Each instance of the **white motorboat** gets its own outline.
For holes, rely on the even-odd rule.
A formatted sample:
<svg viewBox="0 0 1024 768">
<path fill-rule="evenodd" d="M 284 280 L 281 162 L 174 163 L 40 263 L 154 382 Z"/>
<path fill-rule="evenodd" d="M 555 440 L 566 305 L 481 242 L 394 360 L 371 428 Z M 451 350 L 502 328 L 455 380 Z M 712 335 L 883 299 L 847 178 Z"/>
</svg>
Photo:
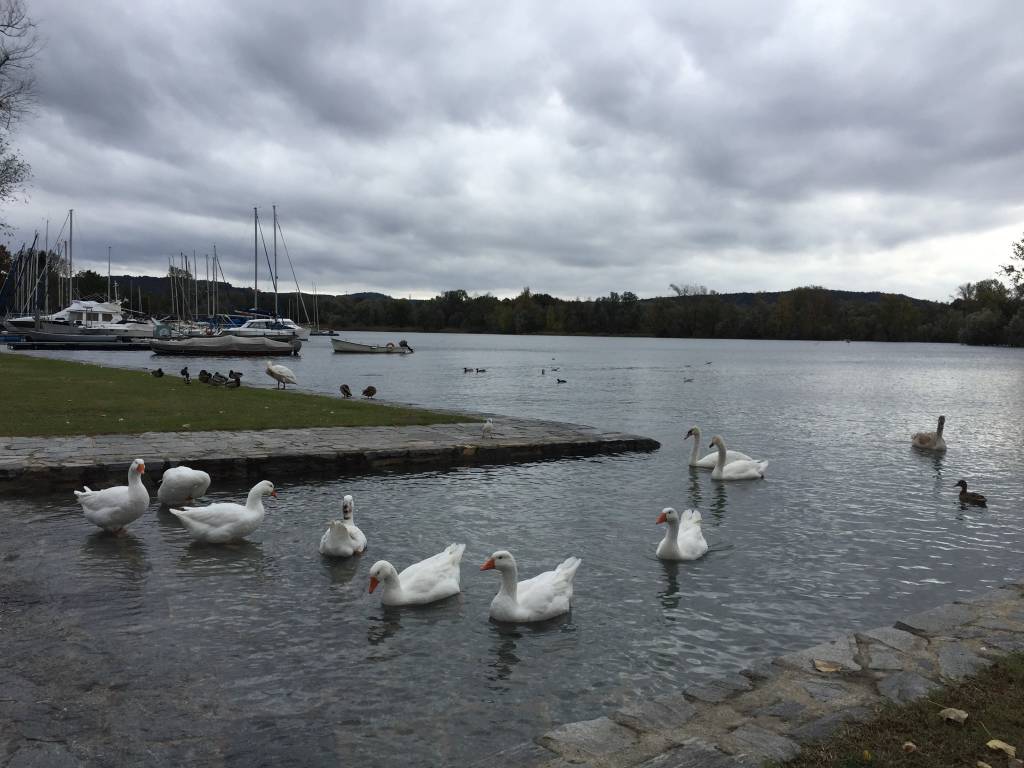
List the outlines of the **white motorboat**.
<svg viewBox="0 0 1024 768">
<path fill-rule="evenodd" d="M 42 315 L 37 319 L 33 314 L 7 319 L 4 326 L 11 332 L 26 335 L 33 330 L 44 333 L 83 336 L 89 335 L 150 338 L 155 335 L 156 325 L 151 318 L 128 319 L 119 301 L 105 302 L 86 300 L 74 300 L 68 307 L 49 315 Z"/>
<path fill-rule="evenodd" d="M 243 337 L 264 337 L 279 340 L 297 339 L 303 341 L 309 340 L 311 330 L 298 325 L 288 318 L 259 318 L 249 320 L 239 327 L 228 327 L 223 329 L 222 334 Z"/>
<path fill-rule="evenodd" d="M 412 354 L 414 351 L 405 340 L 400 341 L 397 345 L 392 342 L 382 345 L 372 345 L 332 338 L 331 342 L 334 352 L 339 353 L 362 354 L 374 353 L 383 354 Z"/>
</svg>

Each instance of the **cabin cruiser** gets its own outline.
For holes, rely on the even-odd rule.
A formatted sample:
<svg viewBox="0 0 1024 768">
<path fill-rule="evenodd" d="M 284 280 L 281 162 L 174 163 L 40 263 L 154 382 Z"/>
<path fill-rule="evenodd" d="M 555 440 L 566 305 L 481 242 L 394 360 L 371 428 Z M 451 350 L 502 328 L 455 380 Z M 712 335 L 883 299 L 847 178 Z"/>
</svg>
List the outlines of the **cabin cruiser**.
<svg viewBox="0 0 1024 768">
<path fill-rule="evenodd" d="M 9 332 L 28 336 L 33 332 L 80 336 L 151 337 L 155 335 L 156 325 L 152 319 L 139 317 L 128 318 L 120 302 L 106 302 L 86 300 L 74 300 L 68 307 L 48 315 L 26 315 L 7 319 L 4 324 Z"/>
<path fill-rule="evenodd" d="M 240 326 L 224 328 L 222 334 L 246 337 L 267 337 L 273 339 L 285 340 L 296 339 L 306 342 L 310 337 L 310 330 L 298 325 L 288 318 L 255 318 L 247 321 Z"/>
</svg>

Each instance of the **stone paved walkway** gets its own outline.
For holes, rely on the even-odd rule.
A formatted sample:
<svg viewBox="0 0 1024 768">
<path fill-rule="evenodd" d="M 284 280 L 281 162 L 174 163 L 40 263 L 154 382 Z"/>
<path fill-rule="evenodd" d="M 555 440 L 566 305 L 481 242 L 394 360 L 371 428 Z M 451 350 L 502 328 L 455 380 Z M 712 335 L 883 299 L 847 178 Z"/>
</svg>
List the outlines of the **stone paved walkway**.
<svg viewBox="0 0 1024 768">
<path fill-rule="evenodd" d="M 135 456 L 145 460 L 148 477 L 157 481 L 164 470 L 182 463 L 223 476 L 252 476 L 288 472 L 291 476 L 366 471 L 388 468 L 439 466 L 476 463 L 496 463 L 628 451 L 650 451 L 661 447 L 656 440 L 635 435 L 601 432 L 588 426 L 495 416 L 493 436 L 484 438 L 480 423 L 444 424 L 424 426 L 290 429 L 284 430 L 198 432 L 56 437 L 0 437 L 0 481 L 19 481 L 35 489 L 41 484 L 54 486 L 122 480 L 129 464 Z"/>
<path fill-rule="evenodd" d="M 922 697 L 941 684 L 973 674 L 1008 652 L 1024 652 L 1024 581 L 907 617 L 892 625 L 844 635 L 826 643 L 759 663 L 745 671 L 621 708 L 606 717 L 564 725 L 530 742 L 487 758 L 480 766 L 506 765 L 527 768 L 562 768 L 581 765 L 597 768 L 751 768 L 769 760 L 786 760 L 796 755 L 800 745 L 826 738 L 845 722 L 869 720 L 875 707 L 886 701 L 909 702 Z M 814 662 L 831 662 L 836 672 L 820 672 Z"/>
</svg>

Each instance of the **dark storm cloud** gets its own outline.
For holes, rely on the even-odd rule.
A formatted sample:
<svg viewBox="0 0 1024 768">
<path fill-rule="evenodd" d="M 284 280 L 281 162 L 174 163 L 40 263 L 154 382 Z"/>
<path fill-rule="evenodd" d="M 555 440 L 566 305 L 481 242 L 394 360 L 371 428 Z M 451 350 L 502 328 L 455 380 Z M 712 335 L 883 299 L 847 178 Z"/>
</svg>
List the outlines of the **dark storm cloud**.
<svg viewBox="0 0 1024 768">
<path fill-rule="evenodd" d="M 1024 102 L 1018 82 L 1024 59 L 1016 40 L 1024 8 L 1012 1 L 936 6 L 932 3 L 766 4 L 734 0 L 704 8 L 665 2 L 626 4 L 311 2 L 182 2 L 160 7 L 34 0 L 31 7 L 48 42 L 37 64 L 41 106 L 15 137 L 36 172 L 30 202 L 5 212 L 20 237 L 76 208 L 76 263 L 105 264 L 108 243 L 119 271 L 161 272 L 171 254 L 219 250 L 230 280 L 250 281 L 253 205 L 259 205 L 269 240 L 270 203 L 278 203 L 289 251 L 306 288 L 425 294 L 456 287 L 506 294 L 524 287 L 566 296 L 594 296 L 611 290 L 664 295 L 670 282 L 699 282 L 721 290 L 776 289 L 809 283 L 945 297 L 961 282 L 990 276 L 1020 228 Z"/>
</svg>

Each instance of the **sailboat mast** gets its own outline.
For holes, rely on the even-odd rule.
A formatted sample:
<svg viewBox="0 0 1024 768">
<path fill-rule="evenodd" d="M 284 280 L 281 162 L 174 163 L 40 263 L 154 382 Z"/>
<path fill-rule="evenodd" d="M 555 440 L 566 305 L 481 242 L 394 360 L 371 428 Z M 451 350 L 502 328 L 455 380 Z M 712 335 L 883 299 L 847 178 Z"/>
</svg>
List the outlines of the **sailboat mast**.
<svg viewBox="0 0 1024 768">
<path fill-rule="evenodd" d="M 273 241 L 274 263 L 274 274 L 273 278 L 274 286 L 274 315 L 275 319 L 279 316 L 278 305 L 278 276 L 277 253 L 277 224 L 276 203 L 273 206 L 273 220 L 274 234 Z"/>
<path fill-rule="evenodd" d="M 254 205 L 254 293 L 253 308 L 254 312 L 258 311 L 258 210 Z"/>
<path fill-rule="evenodd" d="M 73 209 L 69 209 L 69 239 L 68 248 L 69 270 L 69 297 L 72 302 L 74 299 L 74 282 L 73 259 Z"/>
<path fill-rule="evenodd" d="M 107 302 L 109 303 L 111 299 L 111 247 L 112 246 L 108 245 L 108 274 L 107 297 Z"/>
</svg>

